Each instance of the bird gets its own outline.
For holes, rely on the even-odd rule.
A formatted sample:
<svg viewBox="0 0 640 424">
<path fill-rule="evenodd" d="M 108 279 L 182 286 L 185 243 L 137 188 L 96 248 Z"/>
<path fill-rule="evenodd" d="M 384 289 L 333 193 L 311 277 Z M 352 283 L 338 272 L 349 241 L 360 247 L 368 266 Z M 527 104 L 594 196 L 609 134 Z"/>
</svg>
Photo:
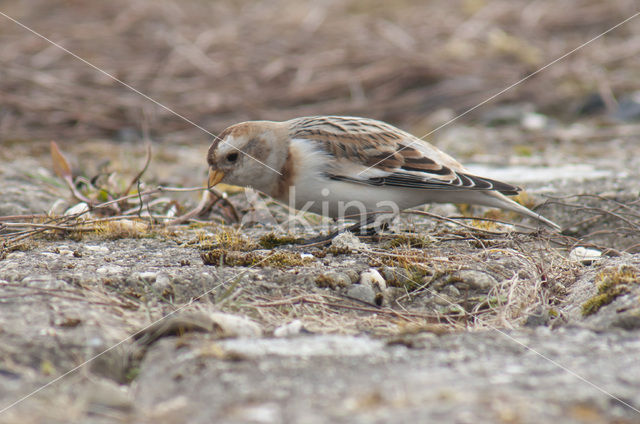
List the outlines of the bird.
<svg viewBox="0 0 640 424">
<path fill-rule="evenodd" d="M 312 212 L 337 219 L 352 215 L 367 216 L 384 212 L 394 215 L 403 210 L 431 203 L 473 204 L 509 210 L 534 219 L 559 232 L 560 227 L 555 223 L 508 198 L 520 192 L 521 188 L 507 183 L 471 174 L 459 162 L 430 143 L 387 123 L 372 119 L 347 116 L 311 116 L 282 121 L 247 121 L 227 127 L 212 143 L 207 154 L 209 170 L 209 188 L 221 183 L 252 188 L 296 209 Z"/>
</svg>

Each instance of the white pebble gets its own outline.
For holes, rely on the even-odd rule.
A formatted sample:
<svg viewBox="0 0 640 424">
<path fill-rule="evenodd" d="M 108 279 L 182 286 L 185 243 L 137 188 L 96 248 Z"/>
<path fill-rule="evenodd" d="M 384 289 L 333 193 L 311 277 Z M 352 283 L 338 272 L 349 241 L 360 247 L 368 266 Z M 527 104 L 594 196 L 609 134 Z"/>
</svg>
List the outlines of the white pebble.
<svg viewBox="0 0 640 424">
<path fill-rule="evenodd" d="M 379 272 L 375 269 L 372 268 L 360 274 L 360 284 L 367 285 L 373 288 L 376 288 L 381 291 L 386 289 L 386 283 L 384 279 Z"/>
<path fill-rule="evenodd" d="M 119 266 L 115 265 L 107 265 L 109 266 L 105 266 L 98 268 L 96 272 L 100 274 L 114 274 L 122 272 L 123 268 Z"/>
<path fill-rule="evenodd" d="M 109 249 L 107 247 L 94 245 L 85 245 L 84 248 L 89 251 L 93 253 L 99 253 L 104 254 L 109 253 Z"/>
<path fill-rule="evenodd" d="M 569 255 L 569 259 L 573 261 L 578 261 L 586 265 L 588 265 L 602 256 L 602 252 L 596 249 L 592 248 L 587 248 L 580 246 L 575 248 L 571 251 Z"/>
<path fill-rule="evenodd" d="M 303 325 L 301 321 L 296 319 L 296 320 L 290 322 L 285 324 L 278 327 L 274 330 L 274 336 L 280 338 L 287 337 L 299 334 L 303 328 Z"/>
<path fill-rule="evenodd" d="M 548 122 L 548 118 L 544 115 L 536 113 L 528 113 L 523 116 L 521 122 L 522 126 L 526 129 L 531 130 L 539 130 L 543 129 L 547 126 Z"/>
<path fill-rule="evenodd" d="M 78 214 L 84 213 L 88 211 L 89 211 L 89 207 L 87 203 L 83 202 L 82 202 L 73 206 L 65 211 L 64 215 L 68 216 Z"/>
<path fill-rule="evenodd" d="M 351 252 L 354 251 L 362 250 L 366 248 L 366 244 L 362 242 L 354 235 L 350 231 L 346 231 L 336 236 L 332 241 L 331 247 L 339 250 L 343 250 Z"/>
</svg>

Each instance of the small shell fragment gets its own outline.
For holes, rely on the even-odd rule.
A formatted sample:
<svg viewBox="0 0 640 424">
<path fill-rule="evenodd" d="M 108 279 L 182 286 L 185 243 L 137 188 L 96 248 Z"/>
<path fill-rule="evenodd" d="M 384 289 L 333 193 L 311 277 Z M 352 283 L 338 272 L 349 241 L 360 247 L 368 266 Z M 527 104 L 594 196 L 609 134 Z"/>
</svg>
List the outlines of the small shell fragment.
<svg viewBox="0 0 640 424">
<path fill-rule="evenodd" d="M 589 265 L 602 256 L 602 252 L 596 249 L 592 248 L 587 248 L 580 246 L 575 248 L 570 252 L 569 257 L 570 260 L 580 262 L 585 265 Z"/>
</svg>

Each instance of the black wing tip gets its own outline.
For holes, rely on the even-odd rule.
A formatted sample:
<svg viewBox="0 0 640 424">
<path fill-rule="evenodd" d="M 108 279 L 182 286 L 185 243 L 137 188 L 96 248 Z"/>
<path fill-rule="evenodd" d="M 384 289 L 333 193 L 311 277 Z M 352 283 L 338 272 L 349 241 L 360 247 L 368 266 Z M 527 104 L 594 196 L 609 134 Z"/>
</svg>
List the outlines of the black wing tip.
<svg viewBox="0 0 640 424">
<path fill-rule="evenodd" d="M 469 187 L 469 188 L 481 190 L 487 190 L 500 192 L 501 194 L 508 195 L 516 195 L 523 190 L 522 188 L 517 186 L 500 181 L 468 174 L 459 174 L 458 175 L 467 177 L 477 186 L 473 187 Z"/>
<path fill-rule="evenodd" d="M 467 174 L 456 173 L 463 185 L 455 185 L 447 183 L 434 181 L 426 181 L 406 174 L 396 173 L 383 177 L 377 177 L 361 180 L 344 176 L 326 173 L 325 177 L 334 180 L 362 184 L 377 186 L 391 186 L 421 189 L 444 190 L 473 190 L 496 191 L 505 195 L 517 195 L 523 189 L 519 187 L 499 181 Z"/>
</svg>

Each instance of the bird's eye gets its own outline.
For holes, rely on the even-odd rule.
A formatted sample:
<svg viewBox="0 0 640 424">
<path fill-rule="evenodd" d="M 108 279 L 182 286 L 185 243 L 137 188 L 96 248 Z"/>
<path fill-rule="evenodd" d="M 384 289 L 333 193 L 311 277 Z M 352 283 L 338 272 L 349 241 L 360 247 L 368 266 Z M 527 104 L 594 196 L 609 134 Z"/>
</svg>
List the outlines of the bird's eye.
<svg viewBox="0 0 640 424">
<path fill-rule="evenodd" d="M 231 163 L 235 162 L 238 158 L 239 156 L 237 152 L 232 152 L 234 153 L 231 153 L 226 156 L 226 160 Z"/>
</svg>

